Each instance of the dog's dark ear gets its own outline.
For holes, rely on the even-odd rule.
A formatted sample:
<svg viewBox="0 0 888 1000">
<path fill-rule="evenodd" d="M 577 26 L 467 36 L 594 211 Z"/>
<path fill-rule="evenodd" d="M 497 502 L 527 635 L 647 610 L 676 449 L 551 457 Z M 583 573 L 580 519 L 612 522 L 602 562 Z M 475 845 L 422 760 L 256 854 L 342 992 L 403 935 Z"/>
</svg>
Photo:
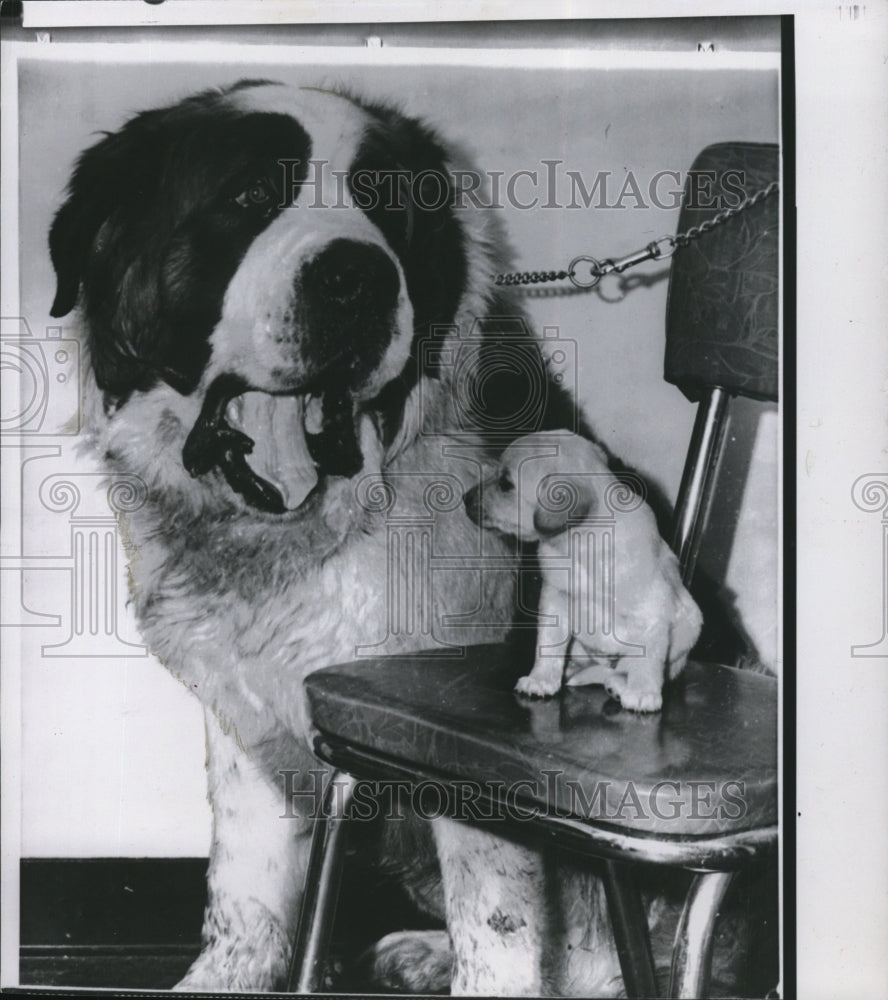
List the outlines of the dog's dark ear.
<svg viewBox="0 0 888 1000">
<path fill-rule="evenodd" d="M 57 213 L 51 228 L 49 242 L 51 259 L 56 275 L 56 292 L 49 314 L 56 318 L 63 317 L 75 307 L 78 299 L 83 266 L 93 240 L 103 221 L 93 200 L 72 190 L 68 199 Z"/>
<path fill-rule="evenodd" d="M 569 523 L 581 521 L 595 511 L 597 504 L 597 498 L 587 479 L 577 476 L 553 474 L 543 477 L 538 488 L 533 520 L 536 532 L 543 538 L 552 537 L 565 531 Z"/>
<path fill-rule="evenodd" d="M 116 209 L 136 197 L 144 181 L 152 146 L 147 125 L 151 112 L 136 117 L 116 133 L 110 134 L 82 154 L 77 163 L 68 187 L 67 198 L 55 216 L 49 235 L 50 257 L 56 273 L 57 287 L 50 314 L 57 318 L 68 314 L 76 305 L 88 261 L 103 225 Z"/>
<path fill-rule="evenodd" d="M 107 181 L 108 170 L 105 164 L 111 148 L 111 138 L 108 137 L 82 154 L 69 184 L 67 199 L 55 216 L 49 235 L 50 256 L 56 275 L 56 291 L 50 314 L 56 318 L 64 316 L 76 306 L 86 262 L 98 232 L 109 212 L 109 203 L 103 182 Z"/>
</svg>

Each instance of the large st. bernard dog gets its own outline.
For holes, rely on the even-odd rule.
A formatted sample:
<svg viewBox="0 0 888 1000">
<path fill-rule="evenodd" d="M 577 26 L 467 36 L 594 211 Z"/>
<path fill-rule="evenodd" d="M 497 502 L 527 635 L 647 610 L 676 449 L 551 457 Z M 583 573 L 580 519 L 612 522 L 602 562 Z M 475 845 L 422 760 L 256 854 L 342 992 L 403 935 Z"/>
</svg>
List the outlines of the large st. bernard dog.
<svg viewBox="0 0 888 1000">
<path fill-rule="evenodd" d="M 318 667 L 354 658 L 360 645 L 396 651 L 429 644 L 428 634 L 386 632 L 388 562 L 384 513 L 362 500 L 360 484 L 384 480 L 394 486 L 399 512 L 428 514 L 427 489 L 442 473 L 466 487 L 477 481 L 513 433 L 574 425 L 571 401 L 551 377 L 514 304 L 494 294 L 493 275 L 506 265 L 493 225 L 476 206 L 456 204 L 450 185 L 454 164 L 432 131 L 393 110 L 343 94 L 247 80 L 134 117 L 81 155 L 49 237 L 58 286 L 52 316 L 79 308 L 90 365 L 85 390 L 88 440 L 112 475 L 138 476 L 147 500 L 123 522 L 136 610 L 150 648 L 205 705 L 214 828 L 202 952 L 180 986 L 189 989 L 271 989 L 282 983 L 297 917 L 308 848 L 309 820 L 283 819 L 281 769 L 311 771 L 301 680 Z M 521 994 L 577 988 L 594 995 L 619 989 L 619 971 L 597 882 L 578 875 L 560 878 L 561 892 L 545 895 L 546 866 L 540 855 L 483 831 L 440 819 L 423 836 L 401 824 L 387 839 L 388 861 L 400 850 L 408 889 L 421 905 L 446 917 L 451 937 L 396 935 L 376 947 L 374 969 L 388 983 L 441 989 L 451 972 L 456 992 Z M 513 615 L 515 573 L 460 570 L 435 578 L 433 641 L 474 642 L 502 638 Z M 477 551 L 478 532 L 457 501 L 434 511 L 436 545 L 450 556 Z M 442 623 L 443 615 L 475 616 L 470 629 Z M 491 535 L 485 543 L 493 555 L 509 551 Z"/>
</svg>

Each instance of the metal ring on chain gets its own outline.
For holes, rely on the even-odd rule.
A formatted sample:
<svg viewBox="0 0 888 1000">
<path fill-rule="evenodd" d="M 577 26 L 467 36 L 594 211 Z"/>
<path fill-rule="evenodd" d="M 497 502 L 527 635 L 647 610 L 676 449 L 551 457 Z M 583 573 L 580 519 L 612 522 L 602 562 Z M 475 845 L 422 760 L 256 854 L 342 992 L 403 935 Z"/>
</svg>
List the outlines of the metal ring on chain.
<svg viewBox="0 0 888 1000">
<path fill-rule="evenodd" d="M 602 276 L 601 263 L 594 257 L 587 255 L 579 255 L 570 262 L 567 272 L 568 277 L 575 287 L 588 289 L 593 288 L 600 282 Z M 590 264 L 590 272 L 591 280 L 585 281 L 578 278 L 576 273 L 576 269 L 578 265 L 587 262 Z"/>
</svg>

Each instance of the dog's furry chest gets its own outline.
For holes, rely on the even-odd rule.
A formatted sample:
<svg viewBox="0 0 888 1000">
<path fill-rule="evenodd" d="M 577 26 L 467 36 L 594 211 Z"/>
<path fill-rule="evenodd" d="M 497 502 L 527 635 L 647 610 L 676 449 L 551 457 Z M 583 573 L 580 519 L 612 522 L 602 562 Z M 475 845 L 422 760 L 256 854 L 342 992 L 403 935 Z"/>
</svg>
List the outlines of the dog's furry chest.
<svg viewBox="0 0 888 1000">
<path fill-rule="evenodd" d="M 435 524 L 435 540 L 449 555 L 447 571 L 435 575 L 431 589 L 424 586 L 432 574 L 419 572 L 408 561 L 392 562 L 391 532 L 383 519 L 353 534 L 326 559 L 307 565 L 295 544 L 288 548 L 286 532 L 258 544 L 241 544 L 221 530 L 212 543 L 171 546 L 170 539 L 145 522 L 131 523 L 128 529 L 134 600 L 141 628 L 153 652 L 183 683 L 223 720 L 234 724 L 245 745 L 280 739 L 283 731 L 301 738 L 306 729 L 302 681 L 307 674 L 324 666 L 360 658 L 363 652 L 391 653 L 433 646 L 443 632 L 449 642 L 483 641 L 502 638 L 511 616 L 514 579 L 512 571 L 482 572 L 468 560 L 461 569 L 457 557 L 470 555 L 477 545 L 477 531 L 459 510 L 441 515 Z M 444 615 L 466 613 L 476 607 L 483 589 L 488 628 L 441 628 Z M 409 594 L 414 629 L 393 628 L 392 593 Z M 431 614 L 430 628 L 418 628 L 425 613 Z"/>
<path fill-rule="evenodd" d="M 311 569 L 295 564 L 282 548 L 273 562 L 234 551 L 218 558 L 209 572 L 212 556 L 201 550 L 172 553 L 163 541 L 148 539 L 138 543 L 132 559 L 135 604 L 142 630 L 156 656 L 206 705 L 242 728 L 249 716 L 265 727 L 302 730 L 302 678 L 318 667 L 354 658 L 357 643 L 372 642 L 376 622 L 384 622 L 383 594 L 378 582 L 385 569 L 383 544 L 371 536 L 355 540 L 348 559 L 336 555 Z"/>
</svg>

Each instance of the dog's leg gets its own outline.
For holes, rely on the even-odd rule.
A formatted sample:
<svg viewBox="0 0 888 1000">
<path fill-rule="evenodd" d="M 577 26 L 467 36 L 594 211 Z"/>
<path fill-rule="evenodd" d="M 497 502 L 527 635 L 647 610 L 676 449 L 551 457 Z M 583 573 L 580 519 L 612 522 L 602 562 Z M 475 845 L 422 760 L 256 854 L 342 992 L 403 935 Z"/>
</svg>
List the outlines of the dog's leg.
<svg viewBox="0 0 888 1000">
<path fill-rule="evenodd" d="M 603 882 L 593 862 L 586 863 L 581 857 L 574 861 L 557 859 L 552 864 L 551 886 L 555 889 L 553 946 L 554 950 L 547 964 L 551 969 L 551 988 L 555 995 L 586 997 L 613 997 L 622 995 L 623 981 L 608 910 L 608 906 Z"/>
<path fill-rule="evenodd" d="M 209 785 L 214 821 L 208 880 L 208 903 L 204 917 L 202 951 L 176 989 L 181 990 L 267 991 L 284 985 L 307 859 L 310 831 L 307 820 L 287 817 L 281 786 L 275 787 L 258 764 L 239 747 L 233 734 L 225 734 L 213 714 L 207 711 L 207 734 Z"/>
<path fill-rule="evenodd" d="M 557 640 L 544 645 L 542 641 L 542 629 L 538 629 L 536 659 L 531 673 L 519 679 L 514 688 L 518 693 L 535 697 L 549 697 L 560 691 L 571 639 L 568 595 L 554 587 L 544 578 L 540 596 L 539 611 L 541 622 L 547 615 L 556 618 Z"/>
<path fill-rule="evenodd" d="M 591 865 L 580 860 L 564 862 L 553 854 L 502 838 L 502 824 L 484 828 L 443 818 L 432 823 L 441 863 L 448 925 L 453 951 L 453 995 L 488 995 L 618 996 L 623 986 L 602 880 Z"/>
<path fill-rule="evenodd" d="M 543 992 L 546 931 L 545 873 L 542 857 L 539 852 L 502 838 L 501 823 L 495 831 L 442 817 L 432 823 L 441 866 L 448 926 L 453 948 L 454 965 L 451 992 L 455 995 L 539 995 Z"/>
<path fill-rule="evenodd" d="M 622 657 L 614 672 L 605 682 L 606 689 L 614 697 L 619 699 L 623 708 L 640 712 L 658 712 L 662 706 L 662 693 L 666 663 L 666 642 L 655 642 L 647 641 L 644 656 L 639 657 Z"/>
</svg>

